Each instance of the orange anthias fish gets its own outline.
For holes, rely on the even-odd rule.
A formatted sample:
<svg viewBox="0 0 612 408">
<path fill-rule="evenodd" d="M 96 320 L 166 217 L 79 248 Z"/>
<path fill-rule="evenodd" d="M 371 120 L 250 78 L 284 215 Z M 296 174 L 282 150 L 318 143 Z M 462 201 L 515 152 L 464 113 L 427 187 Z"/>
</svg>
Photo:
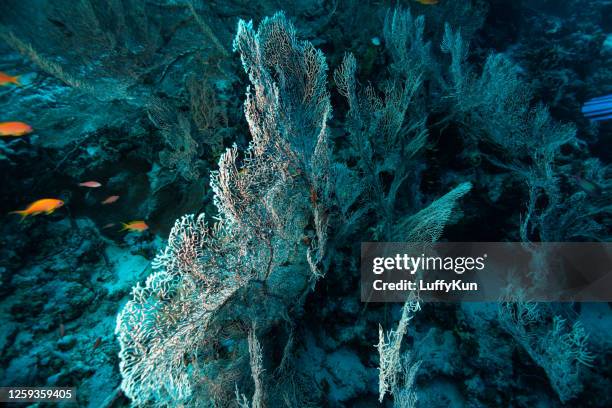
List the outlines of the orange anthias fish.
<svg viewBox="0 0 612 408">
<path fill-rule="evenodd" d="M 9 75 L 4 72 L 0 71 L 0 86 L 5 86 L 12 83 L 18 86 L 22 86 L 19 80 L 19 76 L 13 76 Z"/>
<path fill-rule="evenodd" d="M 15 121 L 11 121 L 9 122 L 0 122 L 0 136 L 13 136 L 15 137 L 24 135 L 32 132 L 33 130 L 31 126 L 23 122 Z"/>
<path fill-rule="evenodd" d="M 123 229 L 122 227 L 121 231 L 135 231 L 142 232 L 148 229 L 150 227 L 144 222 L 146 221 L 132 221 L 128 223 L 122 223 Z"/>
<path fill-rule="evenodd" d="M 438 4 L 439 0 L 414 0 L 421 4 L 426 5 L 434 5 Z"/>
<path fill-rule="evenodd" d="M 57 199 L 49 198 L 38 200 L 30 204 L 26 209 L 22 210 L 13 211 L 8 214 L 19 214 L 24 218 L 31 215 L 37 215 L 42 213 L 49 214 L 53 213 L 57 209 L 64 205 L 64 201 Z"/>
<path fill-rule="evenodd" d="M 103 205 L 111 204 L 116 202 L 120 197 L 121 196 L 114 195 L 108 197 L 100 203 Z"/>
<path fill-rule="evenodd" d="M 96 181 L 88 181 L 84 182 L 77 184 L 82 187 L 95 188 L 101 187 L 102 184 Z"/>
</svg>

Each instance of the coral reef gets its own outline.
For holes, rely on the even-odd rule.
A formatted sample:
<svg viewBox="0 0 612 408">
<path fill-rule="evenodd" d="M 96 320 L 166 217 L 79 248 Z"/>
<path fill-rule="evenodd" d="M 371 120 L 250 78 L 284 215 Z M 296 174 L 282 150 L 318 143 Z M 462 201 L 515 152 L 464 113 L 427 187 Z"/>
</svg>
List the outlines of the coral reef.
<svg viewBox="0 0 612 408">
<path fill-rule="evenodd" d="M 4 386 L 75 386 L 78 407 L 160 406 L 227 407 L 611 406 L 612 311 L 607 303 L 532 303 L 515 294 L 496 303 L 427 303 L 413 297 L 404 304 L 360 303 L 359 272 L 360 242 L 521 241 L 528 251 L 532 243 L 564 241 L 607 242 L 611 240 L 610 122 L 591 122 L 580 113 L 581 105 L 591 98 L 612 93 L 611 49 L 612 3 L 608 0 L 511 2 L 498 0 L 369 2 L 314 0 L 305 1 L 85 0 L 5 0 L 0 5 L 0 71 L 19 78 L 0 87 L 1 121 L 24 121 L 33 128 L 27 135 L 0 136 L 0 316 L 0 377 Z M 9 213 L 43 197 L 61 199 L 66 205 L 46 214 L 23 218 Z M 121 230 L 121 224 L 137 220 L 145 227 L 135 231 Z M 554 277 L 534 271 L 535 281 L 542 285 Z"/>
</svg>

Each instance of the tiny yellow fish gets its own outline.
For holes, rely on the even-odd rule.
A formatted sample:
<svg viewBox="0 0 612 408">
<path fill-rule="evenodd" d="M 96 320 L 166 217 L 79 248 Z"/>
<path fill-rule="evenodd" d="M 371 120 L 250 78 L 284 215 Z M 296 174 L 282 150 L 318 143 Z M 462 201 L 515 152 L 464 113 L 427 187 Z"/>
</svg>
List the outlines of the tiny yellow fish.
<svg viewBox="0 0 612 408">
<path fill-rule="evenodd" d="M 19 81 L 20 76 L 12 76 L 7 74 L 7 73 L 0 71 L 0 86 L 5 86 L 11 84 L 11 83 L 17 85 L 17 86 L 21 86 L 20 79 Z"/>
<path fill-rule="evenodd" d="M 31 126 L 23 122 L 15 121 L 11 121 L 9 122 L 0 122 L 0 136 L 13 136 L 15 137 L 24 135 L 32 132 L 33 130 Z"/>
<path fill-rule="evenodd" d="M 438 4 L 439 0 L 414 0 L 421 4 L 426 5 L 434 5 Z"/>
<path fill-rule="evenodd" d="M 64 201 L 58 199 L 48 198 L 44 198 L 36 201 L 30 204 L 26 209 L 22 210 L 13 211 L 8 214 L 18 214 L 22 216 L 22 219 L 30 215 L 37 215 L 42 213 L 49 214 L 53 213 L 57 209 L 64 205 Z"/>
<path fill-rule="evenodd" d="M 123 228 L 119 231 L 135 231 L 142 232 L 148 229 L 150 227 L 144 222 L 146 221 L 132 221 L 128 223 L 122 223 Z"/>
</svg>

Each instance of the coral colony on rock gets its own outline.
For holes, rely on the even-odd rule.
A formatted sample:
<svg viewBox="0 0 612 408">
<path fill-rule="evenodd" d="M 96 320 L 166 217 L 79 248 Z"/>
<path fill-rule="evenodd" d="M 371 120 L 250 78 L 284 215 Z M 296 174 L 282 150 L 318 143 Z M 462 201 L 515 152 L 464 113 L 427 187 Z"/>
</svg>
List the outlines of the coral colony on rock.
<svg viewBox="0 0 612 408">
<path fill-rule="evenodd" d="M 554 271 L 546 266 L 553 256 L 538 256 L 538 243 L 575 242 L 581 248 L 610 247 L 612 228 L 612 0 L 477 0 L 453 1 L 257 0 L 3 0 L 0 4 L 0 238 L 0 399 L 9 406 L 54 407 L 70 389 L 73 407 L 612 407 L 612 280 L 601 278 L 595 285 L 606 298 L 567 302 L 573 298 L 534 299 L 519 279 L 505 286 L 497 301 L 430 301 L 406 280 L 382 284 L 386 271 L 422 279 L 439 263 L 443 278 L 420 282 L 423 292 L 449 291 L 460 273 L 456 290 L 478 291 L 469 281 L 470 272 L 505 266 L 480 252 L 452 258 L 426 256 L 433 243 L 514 243 L 533 258 L 527 278 L 540 289 L 548 289 L 566 267 L 557 257 Z M 378 287 L 406 291 L 403 302 L 373 302 L 362 293 L 366 242 L 421 243 L 424 253 L 381 255 L 373 264 Z M 592 254 L 583 259 L 586 279 L 599 260 Z M 39 392 L 54 389 L 53 401 Z"/>
</svg>

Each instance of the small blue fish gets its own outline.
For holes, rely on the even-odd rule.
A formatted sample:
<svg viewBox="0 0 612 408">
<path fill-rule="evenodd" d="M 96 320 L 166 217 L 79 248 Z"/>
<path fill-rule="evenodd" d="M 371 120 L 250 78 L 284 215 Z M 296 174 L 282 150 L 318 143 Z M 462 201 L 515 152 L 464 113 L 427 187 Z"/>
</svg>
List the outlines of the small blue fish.
<svg viewBox="0 0 612 408">
<path fill-rule="evenodd" d="M 612 119 L 612 93 L 610 95 L 599 97 L 594 98 L 588 101 L 583 105 L 582 109 L 582 113 L 588 118 L 594 121 L 602 121 Z"/>
</svg>

